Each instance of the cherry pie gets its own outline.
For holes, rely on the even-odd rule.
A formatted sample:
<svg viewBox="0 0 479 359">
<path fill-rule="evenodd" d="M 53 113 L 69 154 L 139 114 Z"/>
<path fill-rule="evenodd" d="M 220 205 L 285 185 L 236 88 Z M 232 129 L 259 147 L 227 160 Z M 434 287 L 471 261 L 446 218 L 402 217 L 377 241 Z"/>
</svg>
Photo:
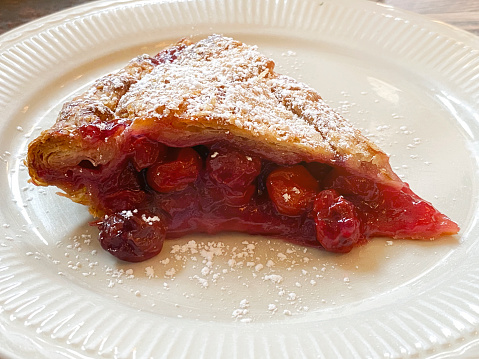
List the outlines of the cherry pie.
<svg viewBox="0 0 479 359">
<path fill-rule="evenodd" d="M 27 163 L 33 183 L 40 186 L 54 185 L 63 190 L 65 196 L 88 207 L 96 218 L 101 246 L 121 260 L 140 261 L 153 257 L 161 251 L 164 239 L 180 237 L 193 232 L 213 233 L 232 231 L 273 236 L 309 246 L 321 246 L 328 251 L 347 252 L 374 236 L 389 236 L 395 238 L 429 239 L 459 232 L 458 226 L 410 190 L 391 169 L 387 155 L 326 104 L 315 90 L 289 77 L 275 73 L 273 61 L 259 53 L 256 48 L 222 36 L 214 35 L 195 43 L 183 40 L 152 57 L 144 55 L 134 59 L 118 72 L 101 77 L 84 93 L 64 105 L 54 126 L 42 134 L 29 145 Z"/>
</svg>

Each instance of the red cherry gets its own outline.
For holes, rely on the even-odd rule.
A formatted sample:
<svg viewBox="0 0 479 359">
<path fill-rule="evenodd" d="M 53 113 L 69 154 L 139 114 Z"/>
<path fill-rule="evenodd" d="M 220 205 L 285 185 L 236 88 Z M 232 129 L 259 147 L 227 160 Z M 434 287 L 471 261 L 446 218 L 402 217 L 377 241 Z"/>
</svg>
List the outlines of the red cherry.
<svg viewBox="0 0 479 359">
<path fill-rule="evenodd" d="M 139 262 L 154 257 L 161 251 L 166 234 L 166 226 L 163 218 L 146 211 L 131 210 L 125 210 L 104 217 L 102 221 L 98 222 L 100 243 L 103 248 L 119 259 L 132 262 Z"/>
<path fill-rule="evenodd" d="M 145 168 L 149 167 L 158 161 L 158 157 L 165 158 L 167 151 L 167 146 L 142 136 L 134 139 L 130 146 L 131 159 L 134 166 L 137 171 L 140 171 Z"/>
<path fill-rule="evenodd" d="M 316 231 L 317 239 L 326 250 L 334 252 L 345 253 L 350 251 L 361 239 L 361 223 L 355 212 L 354 205 L 343 197 L 338 194 L 335 190 L 324 190 L 315 197 L 313 212 L 316 226 Z"/>
<path fill-rule="evenodd" d="M 316 179 L 310 174 L 306 168 L 301 165 L 295 165 L 290 167 L 279 167 L 272 171 L 268 176 L 266 182 L 267 191 L 272 201 L 280 213 L 292 216 L 297 216 L 306 211 L 311 205 L 315 195 L 319 190 L 319 185 Z"/>
<path fill-rule="evenodd" d="M 202 160 L 198 153 L 193 148 L 183 148 L 178 150 L 176 157 L 172 160 L 157 163 L 148 168 L 146 177 L 149 186 L 158 192 L 165 193 L 183 190 L 191 183 L 196 181 L 200 170 L 202 166 Z"/>
<path fill-rule="evenodd" d="M 242 151 L 233 147 L 223 145 L 221 146 L 213 146 L 207 159 L 206 164 L 206 168 L 210 176 L 214 183 L 225 186 L 235 191 L 243 191 L 254 181 L 261 171 L 261 160 L 255 156 L 249 155 Z"/>
<path fill-rule="evenodd" d="M 256 187 L 253 183 L 261 171 L 262 164 L 260 159 L 255 156 L 247 154 L 241 150 L 224 144 L 213 146 L 212 147 L 206 161 L 206 170 L 211 180 L 218 188 L 224 196 L 226 203 L 235 206 L 240 206 L 248 203 L 253 195 L 256 191 Z"/>
</svg>

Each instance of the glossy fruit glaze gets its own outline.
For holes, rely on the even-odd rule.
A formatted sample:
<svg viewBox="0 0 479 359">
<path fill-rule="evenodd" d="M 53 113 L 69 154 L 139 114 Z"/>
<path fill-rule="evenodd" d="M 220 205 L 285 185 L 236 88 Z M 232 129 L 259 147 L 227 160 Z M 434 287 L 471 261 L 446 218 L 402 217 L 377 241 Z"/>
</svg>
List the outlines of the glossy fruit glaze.
<svg viewBox="0 0 479 359">
<path fill-rule="evenodd" d="M 301 163 L 286 166 L 273 163 L 225 142 L 178 148 L 170 147 L 152 140 L 143 135 L 131 135 L 122 146 L 123 157 L 109 164 L 96 166 L 85 159 L 69 170 L 60 181 L 74 191 L 82 191 L 88 195 L 90 205 L 105 215 L 94 223 L 99 227 L 101 246 L 121 260 L 140 261 L 153 257 L 160 252 L 165 238 L 175 238 L 197 232 L 213 234 L 224 231 L 238 231 L 251 234 L 269 235 L 303 245 L 322 247 L 332 252 L 347 252 L 374 236 L 425 239 L 458 232 L 458 226 L 412 192 L 406 183 L 400 188 L 377 183 L 369 179 L 351 174 L 344 170 L 319 163 Z M 82 136 L 94 142 L 123 131 L 125 124 L 113 123 L 99 132 L 91 125 L 84 126 Z M 50 174 L 52 182 L 55 174 Z"/>
</svg>

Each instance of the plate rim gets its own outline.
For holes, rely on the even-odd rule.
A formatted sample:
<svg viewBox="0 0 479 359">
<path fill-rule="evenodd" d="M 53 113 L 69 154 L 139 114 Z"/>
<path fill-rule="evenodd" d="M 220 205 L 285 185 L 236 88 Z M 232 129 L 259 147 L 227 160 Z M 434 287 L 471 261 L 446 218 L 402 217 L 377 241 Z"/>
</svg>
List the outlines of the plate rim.
<svg viewBox="0 0 479 359">
<path fill-rule="evenodd" d="M 44 31 L 53 26 L 57 26 L 62 23 L 70 21 L 69 17 L 73 16 L 77 17 L 88 16 L 99 11 L 107 11 L 112 8 L 118 6 L 122 6 L 130 4 L 149 3 L 148 1 L 137 2 L 133 0 L 101 0 L 81 5 L 44 17 L 9 31 L 0 36 L 0 40 L 7 39 L 0 48 L 0 52 L 4 51 L 4 46 L 17 43 L 23 36 L 28 37 L 38 32 Z M 457 35 L 464 38 L 464 43 L 469 46 L 479 46 L 478 38 L 474 35 L 456 28 L 452 29 L 449 25 L 444 24 L 440 24 L 416 14 L 411 15 L 403 10 L 399 10 L 391 7 L 375 3 L 368 3 L 367 8 L 376 9 L 385 8 L 389 15 L 392 14 L 397 16 L 401 15 L 408 19 L 412 17 L 425 24 L 434 23 L 438 25 L 450 36 Z M 363 5 L 357 5 L 360 1 L 346 0 L 341 0 L 342 4 L 353 3 L 361 9 Z M 167 3 L 182 2 L 182 0 L 160 1 L 157 3 Z M 469 44 L 465 43 L 468 41 L 472 42 Z M 479 345 L 475 345 L 477 348 Z"/>
</svg>

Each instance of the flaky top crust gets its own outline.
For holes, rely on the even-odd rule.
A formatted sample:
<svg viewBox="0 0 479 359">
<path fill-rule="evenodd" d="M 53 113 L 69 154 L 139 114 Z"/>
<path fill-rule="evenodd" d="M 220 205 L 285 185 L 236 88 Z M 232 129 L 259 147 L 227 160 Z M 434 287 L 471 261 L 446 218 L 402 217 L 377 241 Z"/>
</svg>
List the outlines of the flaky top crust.
<svg viewBox="0 0 479 359">
<path fill-rule="evenodd" d="M 191 146 L 197 144 L 206 144 L 219 140 L 228 140 L 266 159 L 282 164 L 291 164 L 301 162 L 320 162 L 345 168 L 353 173 L 386 183 L 397 184 L 401 182 L 389 165 L 388 156 L 323 101 L 319 94 L 307 85 L 274 71 L 274 62 L 260 53 L 257 48 L 223 36 L 214 35 L 195 43 L 183 40 L 152 58 L 145 55 L 132 60 L 122 69 L 99 79 L 84 93 L 64 105 L 53 128 L 45 131 L 29 145 L 27 161 L 32 181 L 40 185 L 50 185 L 41 175 L 46 168 L 62 172 L 86 159 L 96 166 L 109 163 L 119 156 L 121 145 L 128 136 L 142 134 L 171 146 Z M 125 123 L 124 129 L 94 146 L 80 134 L 82 126 L 89 124 L 104 129 L 111 123 Z M 69 196 L 75 196 L 64 188 Z"/>
</svg>

